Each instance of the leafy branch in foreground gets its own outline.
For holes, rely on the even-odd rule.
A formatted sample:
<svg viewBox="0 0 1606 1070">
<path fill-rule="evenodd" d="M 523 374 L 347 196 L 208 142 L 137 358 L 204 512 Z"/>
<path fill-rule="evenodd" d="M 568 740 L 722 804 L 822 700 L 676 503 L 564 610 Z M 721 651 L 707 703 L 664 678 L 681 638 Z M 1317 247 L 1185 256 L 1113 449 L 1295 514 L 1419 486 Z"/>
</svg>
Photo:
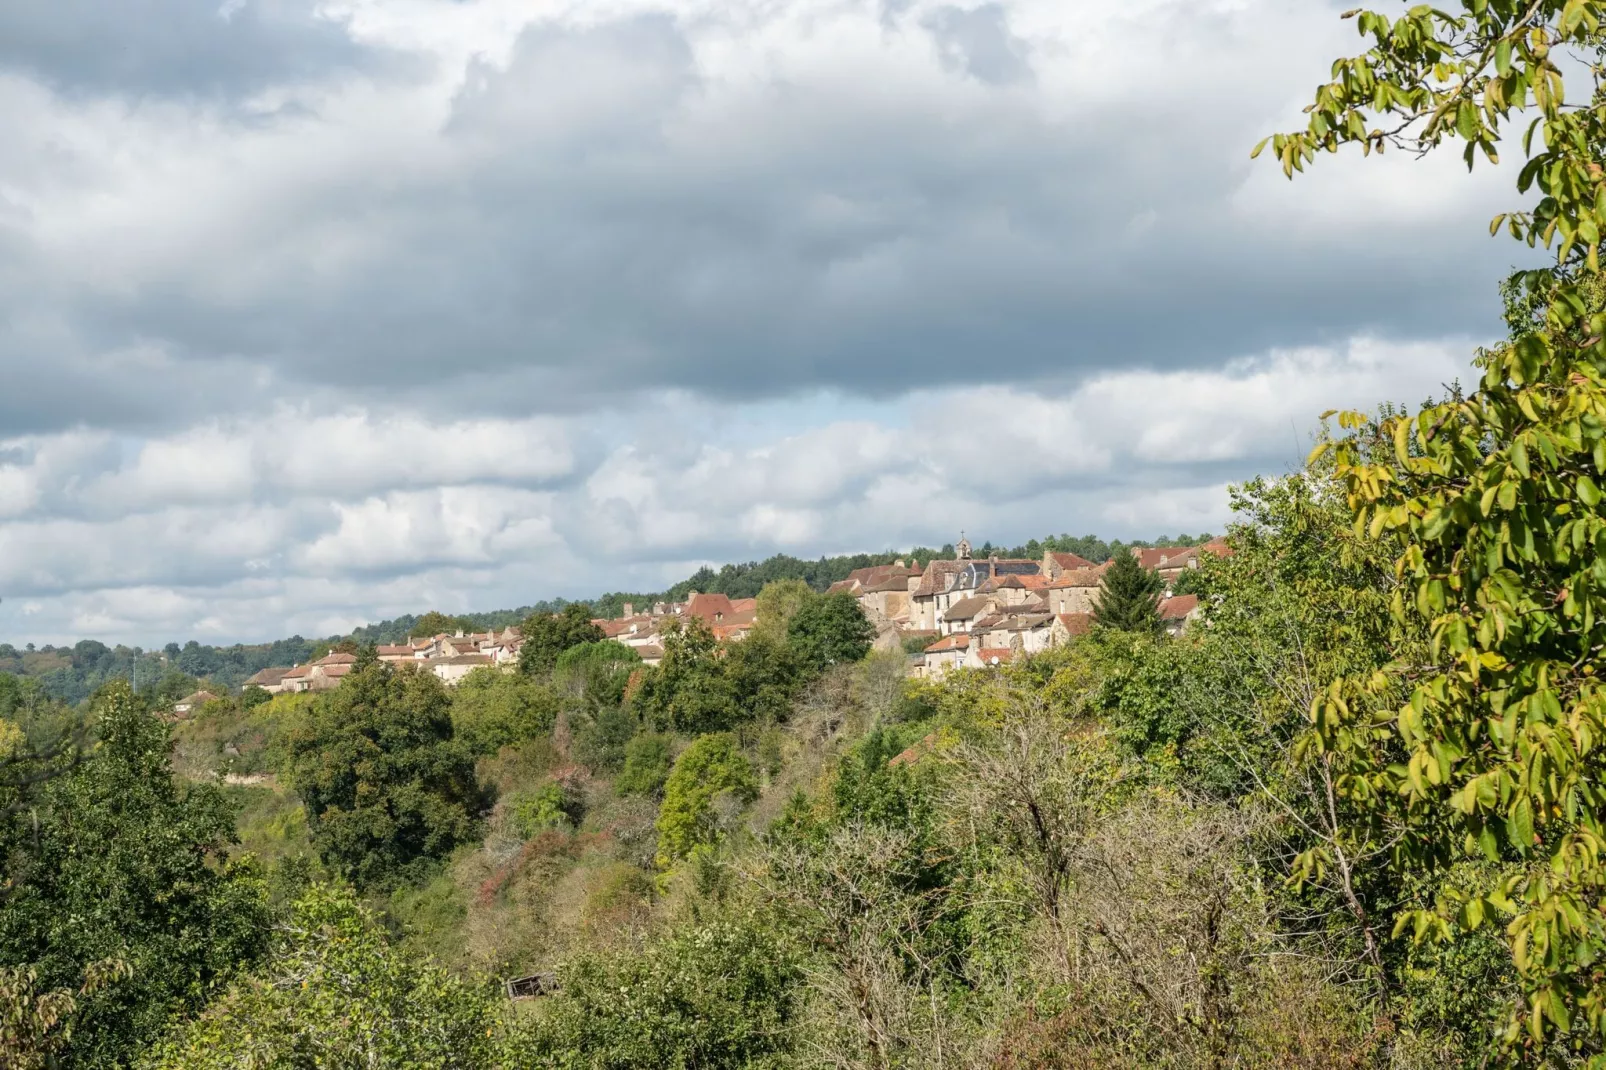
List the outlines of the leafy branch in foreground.
<svg viewBox="0 0 1606 1070">
<path fill-rule="evenodd" d="M 1349 13 L 1373 46 L 1362 56 L 1338 60 L 1308 109 L 1308 128 L 1267 139 L 1287 175 L 1345 144 L 1426 152 L 1459 137 L 1470 168 L 1479 150 L 1494 161 L 1501 132 L 1521 113 L 1536 113 L 1523 134 L 1519 192 L 1539 194 L 1528 210 L 1496 216 L 1490 230 L 1557 251 L 1554 266 L 1513 277 L 1512 341 L 1479 355 L 1483 378 L 1477 391 L 1374 423 L 1353 412 L 1339 416 L 1347 435 L 1330 445 L 1359 532 L 1400 538 L 1395 619 L 1425 625 L 1432 639 L 1428 664 L 1396 664 L 1369 678 L 1338 678 L 1314 704 L 1314 747 L 1336 757 L 1343 792 L 1372 810 L 1398 812 L 1406 832 L 1393 853 L 1395 867 L 1446 870 L 1461 858 L 1483 858 L 1480 875 L 1445 890 L 1436 909 L 1405 913 L 1398 923 L 1419 939 L 1479 928 L 1499 917 L 1525 996 L 1510 1017 L 1505 1040 L 1535 1058 L 1549 1045 L 1564 1043 L 1600 1065 L 1606 1028 L 1606 868 L 1602 826 L 1606 808 L 1606 698 L 1596 668 L 1606 641 L 1606 344 L 1606 313 L 1597 255 L 1606 220 L 1606 68 L 1603 64 L 1602 0 L 1462 0 L 1458 14 L 1419 5 L 1395 20 L 1369 10 Z M 1567 102 L 1562 71 L 1587 71 L 1593 85 L 1586 102 Z M 1410 698 L 1401 705 L 1384 697 L 1402 684 Z M 1390 749 L 1404 747 L 1404 761 L 1389 761 Z"/>
</svg>

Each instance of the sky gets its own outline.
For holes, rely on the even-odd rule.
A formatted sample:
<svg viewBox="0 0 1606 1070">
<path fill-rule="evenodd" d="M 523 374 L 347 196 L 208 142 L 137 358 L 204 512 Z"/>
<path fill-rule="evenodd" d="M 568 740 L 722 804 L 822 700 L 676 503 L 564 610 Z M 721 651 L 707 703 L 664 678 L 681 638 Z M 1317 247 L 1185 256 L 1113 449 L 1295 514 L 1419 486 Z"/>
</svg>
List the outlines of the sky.
<svg viewBox="0 0 1606 1070">
<path fill-rule="evenodd" d="M 1006 545 L 1057 532 L 1129 538 L 1224 529 L 1230 483 L 1297 468 L 1326 409 L 1420 401 L 1469 372 L 1474 347 L 1499 335 L 1497 282 L 1519 259 L 1516 246 L 1488 238 L 1487 219 L 1510 206 L 1511 167 L 1466 173 L 1458 157 L 1328 157 L 1293 184 L 1248 151 L 1266 133 L 1291 127 L 1332 59 L 1362 47 L 1339 3 L 1274 0 L 181 0 L 56 0 L 0 7 L 0 642 L 229 642 L 333 634 L 402 612 L 487 610 L 614 590 L 657 590 L 707 563 L 944 544 L 960 533 Z"/>
</svg>

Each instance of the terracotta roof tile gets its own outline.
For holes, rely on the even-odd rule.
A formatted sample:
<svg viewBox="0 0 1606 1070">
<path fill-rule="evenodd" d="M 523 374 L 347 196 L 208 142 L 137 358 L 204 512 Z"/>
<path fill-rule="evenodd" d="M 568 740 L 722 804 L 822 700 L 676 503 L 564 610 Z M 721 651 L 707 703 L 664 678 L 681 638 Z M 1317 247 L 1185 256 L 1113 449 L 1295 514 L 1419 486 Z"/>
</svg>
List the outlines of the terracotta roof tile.
<svg viewBox="0 0 1606 1070">
<path fill-rule="evenodd" d="M 1184 619 L 1198 608 L 1199 601 L 1197 595 L 1190 594 L 1173 597 L 1163 600 L 1159 608 L 1162 620 L 1175 620 Z"/>
<path fill-rule="evenodd" d="M 1095 563 L 1076 554 L 1068 552 L 1049 552 L 1048 557 L 1058 566 L 1065 570 L 1097 567 Z"/>
</svg>

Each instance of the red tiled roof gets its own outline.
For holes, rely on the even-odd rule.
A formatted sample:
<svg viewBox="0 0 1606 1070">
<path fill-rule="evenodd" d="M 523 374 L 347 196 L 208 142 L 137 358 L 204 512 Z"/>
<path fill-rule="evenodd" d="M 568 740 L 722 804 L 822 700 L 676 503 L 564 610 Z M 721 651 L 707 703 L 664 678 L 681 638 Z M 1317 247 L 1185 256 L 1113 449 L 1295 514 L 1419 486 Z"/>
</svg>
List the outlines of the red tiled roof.
<svg viewBox="0 0 1606 1070">
<path fill-rule="evenodd" d="M 922 575 L 922 579 L 913 592 L 918 595 L 929 595 L 937 593 L 939 589 L 946 589 L 947 581 L 954 575 L 961 571 L 969 563 L 956 560 L 932 560 L 926 567 Z"/>
<path fill-rule="evenodd" d="M 1110 565 L 1106 564 L 1089 568 L 1069 570 L 1063 572 L 1055 579 L 1049 582 L 1047 586 L 1051 589 L 1059 589 L 1083 587 L 1096 587 L 1102 585 L 1103 575 Z"/>
<path fill-rule="evenodd" d="M 1048 557 L 1062 569 L 1068 570 L 1075 569 L 1092 568 L 1096 567 L 1095 563 L 1076 554 L 1068 552 L 1049 552 Z"/>
<path fill-rule="evenodd" d="M 246 681 L 246 685 L 271 686 L 278 684 L 290 673 L 290 669 L 279 667 L 269 667 L 259 671 Z"/>
<path fill-rule="evenodd" d="M 309 663 L 292 668 L 286 673 L 282 679 L 297 679 L 305 677 L 310 673 L 312 667 Z"/>
<path fill-rule="evenodd" d="M 1058 619 L 1071 637 L 1087 634 L 1092 628 L 1092 614 L 1084 613 L 1063 613 L 1058 615 Z"/>
<path fill-rule="evenodd" d="M 493 661 L 489 655 L 477 653 L 467 653 L 431 659 L 425 663 L 430 666 L 441 665 L 489 664 Z"/>
<path fill-rule="evenodd" d="M 1013 651 L 1008 648 L 985 648 L 978 651 L 978 655 L 984 665 L 996 664 L 1005 664 L 1013 659 Z"/>
<path fill-rule="evenodd" d="M 1175 620 L 1184 619 L 1198 608 L 1198 596 L 1190 594 L 1168 598 L 1162 601 L 1159 608 L 1161 618 L 1165 620 Z"/>
<path fill-rule="evenodd" d="M 711 625 L 715 623 L 717 617 L 722 624 L 724 619 L 734 613 L 734 608 L 728 596 L 721 594 L 703 594 L 699 593 L 688 600 L 683 615 L 687 617 L 696 617 Z"/>
<path fill-rule="evenodd" d="M 332 664 L 319 664 L 318 667 L 326 678 L 339 679 L 350 673 L 354 666 L 350 663 L 336 663 Z"/>
<path fill-rule="evenodd" d="M 939 653 L 954 650 L 961 650 L 968 649 L 970 642 L 970 635 L 962 633 L 957 633 L 946 637 L 925 648 L 924 653 Z"/>
</svg>

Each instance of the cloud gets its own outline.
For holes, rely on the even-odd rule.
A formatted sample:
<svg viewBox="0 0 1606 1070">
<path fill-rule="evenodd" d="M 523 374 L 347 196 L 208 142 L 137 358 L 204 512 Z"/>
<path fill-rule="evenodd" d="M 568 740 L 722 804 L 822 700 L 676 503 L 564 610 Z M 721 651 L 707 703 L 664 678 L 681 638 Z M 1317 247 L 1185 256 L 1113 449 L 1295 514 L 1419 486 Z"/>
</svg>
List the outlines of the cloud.
<svg viewBox="0 0 1606 1070">
<path fill-rule="evenodd" d="M 652 404 L 599 421 L 585 417 L 444 422 L 416 413 L 281 411 L 260 422 L 209 421 L 159 438 L 120 446 L 81 432 L 0 442 L 0 503 L 13 503 L 0 525 L 0 632 L 15 628 L 37 641 L 87 630 L 108 639 L 172 636 L 259 640 L 294 631 L 320 633 L 423 608 L 482 609 L 624 589 L 659 589 L 705 563 L 753 559 L 781 550 L 801 556 L 950 541 L 961 528 L 1003 544 L 1058 531 L 1134 536 L 1222 527 L 1228 516 L 1225 483 L 1258 472 L 1285 472 L 1301 463 L 1320 408 L 1426 396 L 1463 369 L 1468 344 L 1402 345 L 1361 338 L 1343 347 L 1277 351 L 1239 360 L 1217 371 L 1108 372 L 1081 386 L 1054 393 L 1000 386 L 921 390 L 897 405 L 762 435 L 715 402 L 660 398 L 676 425 L 736 427 L 732 436 L 695 434 L 678 444 L 661 436 Z M 21 601 L 42 607 L 24 616 Z"/>
<path fill-rule="evenodd" d="M 256 638 L 328 631 L 427 606 L 463 610 L 668 583 L 704 562 L 949 541 L 961 527 L 1001 543 L 1059 530 L 1152 535 L 1156 527 L 1221 525 L 1226 482 L 1299 463 L 1317 411 L 1423 397 L 1460 371 L 1469 345 L 1498 331 L 1493 288 L 1514 254 L 1484 237 L 1483 220 L 1507 204 L 1508 169 L 1464 175 L 1457 159 L 1333 158 L 1292 184 L 1246 152 L 1264 132 L 1297 124 L 1311 82 L 1355 42 L 1333 2 L 1290 6 L 1270 0 L 793 0 L 559 0 L 535 6 L 496 0 L 144 0 L 112 6 L 69 0 L 0 11 L 0 613 L 0 632 L 27 638 Z"/>
<path fill-rule="evenodd" d="M 1293 187 L 1246 153 L 1261 132 L 1298 120 L 1298 95 L 1331 54 L 1352 46 L 1330 6 L 1164 0 L 1133 6 L 1017 0 L 987 4 L 629 0 L 522 11 L 489 2 L 391 6 L 351 0 L 336 18 L 288 5 L 239 7 L 225 25 L 339 34 L 352 47 L 413 57 L 405 74 L 376 75 L 308 46 L 283 44 L 302 64 L 271 68 L 301 103 L 248 124 L 206 94 L 142 98 L 139 78 L 108 68 L 105 94 L 86 100 L 40 74 L 37 42 L 0 82 L 8 148 L 0 148 L 0 370 L 22 386 L 0 405 L 7 426 L 46 432 L 80 423 L 146 433 L 185 411 L 257 412 L 284 398 L 331 406 L 348 398 L 453 416 L 604 409 L 672 389 L 744 403 L 820 391 L 876 399 L 977 380 L 1060 389 L 1113 368 L 1210 368 L 1239 353 L 1373 335 L 1423 339 L 1493 329 L 1489 294 L 1513 254 L 1483 237 L 1477 220 L 1505 204 L 1486 174 L 1456 178 L 1457 161 L 1330 161 Z"/>
<path fill-rule="evenodd" d="M 23 71 L 66 93 L 237 97 L 272 86 L 330 77 L 330 73 L 363 68 L 372 60 L 370 53 L 351 38 L 342 23 L 319 10 L 320 5 L 304 0 L 123 0 L 110 4 L 89 0 L 52 0 L 42 4 L 19 3 L 0 6 L 0 64 Z"/>
</svg>

